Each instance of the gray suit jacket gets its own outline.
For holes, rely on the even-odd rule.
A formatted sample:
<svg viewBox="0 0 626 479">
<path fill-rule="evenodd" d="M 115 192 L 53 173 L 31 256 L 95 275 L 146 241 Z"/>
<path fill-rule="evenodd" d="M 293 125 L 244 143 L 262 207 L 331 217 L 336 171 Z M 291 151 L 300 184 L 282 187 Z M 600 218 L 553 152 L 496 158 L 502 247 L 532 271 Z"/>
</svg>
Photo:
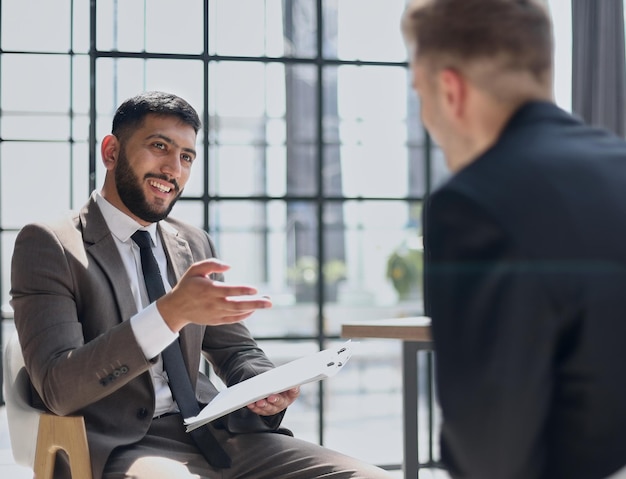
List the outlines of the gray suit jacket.
<svg viewBox="0 0 626 479">
<path fill-rule="evenodd" d="M 128 319 L 137 312 L 127 275 L 112 236 L 92 196 L 80 213 L 51 225 L 29 224 L 21 230 L 16 240 L 12 263 L 11 293 L 16 325 L 26 364 L 34 389 L 34 402 L 59 415 L 80 414 L 85 416 L 94 479 L 100 478 L 108 456 L 115 447 L 135 443 L 144 436 L 153 418 L 155 394 L 149 371 L 151 360 L 145 358 L 134 336 Z M 216 372 L 226 384 L 231 385 L 273 367 L 242 323 L 208 328 L 190 324 L 181 331 L 180 340 L 187 367 L 199 401 L 206 404 L 217 392 L 206 376 L 198 371 L 202 353 L 210 361 Z M 215 256 L 214 246 L 208 234 L 203 230 L 170 219 L 160 222 L 159 228 L 168 260 L 170 279 L 173 285 L 193 262 Z M 283 414 L 263 419 L 242 409 L 225 419 L 223 424 L 233 432 L 277 429 Z"/>
</svg>

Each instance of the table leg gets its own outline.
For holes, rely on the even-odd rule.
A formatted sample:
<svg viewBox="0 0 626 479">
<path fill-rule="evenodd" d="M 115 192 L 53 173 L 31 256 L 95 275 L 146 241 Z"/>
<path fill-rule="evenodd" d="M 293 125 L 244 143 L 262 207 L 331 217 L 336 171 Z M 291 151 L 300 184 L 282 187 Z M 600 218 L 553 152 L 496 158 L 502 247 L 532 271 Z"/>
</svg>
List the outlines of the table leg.
<svg viewBox="0 0 626 479">
<path fill-rule="evenodd" d="M 3 336 L 4 318 L 0 317 L 0 406 L 3 406 L 5 403 L 3 393 L 4 378 L 3 377 L 3 367 L 4 349 Z"/>
<path fill-rule="evenodd" d="M 404 436 L 404 479 L 417 479 L 419 466 L 418 431 L 418 372 L 417 353 L 419 349 L 419 342 L 403 341 L 403 396 Z"/>
</svg>

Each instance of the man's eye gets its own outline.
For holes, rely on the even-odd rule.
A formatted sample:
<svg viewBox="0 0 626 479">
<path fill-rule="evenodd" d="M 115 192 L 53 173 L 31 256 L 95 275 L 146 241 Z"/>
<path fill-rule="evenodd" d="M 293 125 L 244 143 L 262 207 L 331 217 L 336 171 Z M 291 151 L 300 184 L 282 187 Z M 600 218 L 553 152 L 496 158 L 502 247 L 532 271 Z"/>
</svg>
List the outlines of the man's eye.
<svg viewBox="0 0 626 479">
<path fill-rule="evenodd" d="M 181 159 L 186 162 L 191 163 L 192 163 L 194 159 L 191 155 L 186 154 L 182 154 L 184 155 L 181 155 Z"/>
<path fill-rule="evenodd" d="M 158 143 L 154 143 L 153 146 L 158 149 L 164 150 L 165 148 L 165 144 L 157 142 Z"/>
</svg>

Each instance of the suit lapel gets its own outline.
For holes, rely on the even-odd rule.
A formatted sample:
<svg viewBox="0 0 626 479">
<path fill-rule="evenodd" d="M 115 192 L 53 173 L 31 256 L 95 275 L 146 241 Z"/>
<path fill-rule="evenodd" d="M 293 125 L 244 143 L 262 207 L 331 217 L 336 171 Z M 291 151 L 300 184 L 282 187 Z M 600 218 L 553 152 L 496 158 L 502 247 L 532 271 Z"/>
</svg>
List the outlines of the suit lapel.
<svg viewBox="0 0 626 479">
<path fill-rule="evenodd" d="M 170 277 L 169 279 L 171 284 L 176 284 L 180 279 L 189 266 L 193 263 L 193 257 L 188 242 L 179 236 L 177 231 L 170 225 L 164 222 L 159 222 L 159 231 L 162 239 L 165 252 L 168 259 L 168 266 L 172 269 L 169 273 Z"/>
<path fill-rule="evenodd" d="M 80 218 L 86 251 L 97 263 L 108 278 L 119 309 L 120 321 L 127 319 L 137 313 L 136 305 L 131 290 L 130 283 L 113 237 L 95 201 L 95 192 L 80 213 Z"/>
</svg>

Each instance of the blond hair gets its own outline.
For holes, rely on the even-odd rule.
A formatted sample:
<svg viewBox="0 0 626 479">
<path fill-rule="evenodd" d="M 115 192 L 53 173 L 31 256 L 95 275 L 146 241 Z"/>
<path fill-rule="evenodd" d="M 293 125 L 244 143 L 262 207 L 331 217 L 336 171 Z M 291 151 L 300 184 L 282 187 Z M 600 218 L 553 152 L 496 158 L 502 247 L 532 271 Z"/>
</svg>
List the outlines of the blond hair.
<svg viewBox="0 0 626 479">
<path fill-rule="evenodd" d="M 408 5 L 402 18 L 402 32 L 411 52 L 412 61 L 424 61 L 433 72 L 446 68 L 454 69 L 462 73 L 481 89 L 504 101 L 528 95 L 533 96 L 551 91 L 552 83 L 553 44 L 551 23 L 547 10 L 538 0 L 415 0 Z"/>
</svg>

